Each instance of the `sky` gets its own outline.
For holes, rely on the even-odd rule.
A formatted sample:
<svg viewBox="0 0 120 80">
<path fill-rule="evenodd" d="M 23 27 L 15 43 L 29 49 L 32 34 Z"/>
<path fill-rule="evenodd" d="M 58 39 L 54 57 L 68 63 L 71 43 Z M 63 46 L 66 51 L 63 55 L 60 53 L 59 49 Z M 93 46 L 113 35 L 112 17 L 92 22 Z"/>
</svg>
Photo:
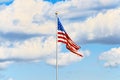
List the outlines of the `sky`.
<svg viewBox="0 0 120 80">
<path fill-rule="evenodd" d="M 81 46 L 80 53 L 84 55 L 83 58 L 76 55 L 67 50 L 64 44 L 58 42 L 58 80 L 114 80 L 112 79 L 119 80 L 120 78 L 120 37 L 119 33 L 120 29 L 120 0 L 0 0 L 0 80 L 56 80 L 56 70 L 55 65 L 56 59 L 56 30 L 57 26 L 55 12 L 58 12 L 58 16 L 60 20 L 66 31 L 74 42 Z"/>
</svg>

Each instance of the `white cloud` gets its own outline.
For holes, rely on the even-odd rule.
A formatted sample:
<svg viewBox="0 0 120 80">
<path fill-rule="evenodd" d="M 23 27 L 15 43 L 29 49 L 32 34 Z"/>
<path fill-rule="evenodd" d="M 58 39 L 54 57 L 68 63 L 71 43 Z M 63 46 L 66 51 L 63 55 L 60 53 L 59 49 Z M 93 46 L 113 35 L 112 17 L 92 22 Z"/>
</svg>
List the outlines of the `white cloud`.
<svg viewBox="0 0 120 80">
<path fill-rule="evenodd" d="M 29 0 L 29 4 L 28 1 L 22 0 L 15 0 L 13 4 L 12 4 L 6 9 L 2 11 L 1 11 L 0 15 L 2 15 L 0 21 L 0 31 L 5 33 L 8 32 L 20 32 L 30 34 L 34 34 L 38 33 L 45 34 L 55 34 L 55 19 L 52 18 L 55 18 L 54 12 L 57 11 L 59 11 L 62 16 L 63 20 L 66 16 L 66 18 L 76 18 L 80 19 L 80 17 L 84 16 L 90 16 L 90 14 L 93 15 L 99 12 L 94 10 L 88 10 L 88 8 L 94 8 L 91 6 L 98 7 L 99 5 L 99 0 L 98 2 L 95 0 L 86 0 L 82 1 L 76 0 L 77 1 L 71 0 L 73 1 L 60 2 L 53 5 L 53 4 L 47 2 L 41 1 L 37 1 L 37 2 L 33 0 Z M 85 36 L 84 38 L 92 39 L 97 37 L 96 36 L 95 34 L 99 34 L 97 32 L 103 33 L 97 30 L 96 33 L 94 28 L 96 28 L 96 27 L 101 29 L 101 25 L 103 27 L 105 26 L 107 29 L 110 24 L 108 23 L 114 23 L 111 25 L 115 26 L 118 24 L 119 26 L 119 24 L 116 18 L 120 19 L 119 18 L 119 12 L 115 14 L 111 11 L 113 13 L 108 12 L 108 13 L 104 15 L 104 14 L 99 15 L 95 18 L 93 18 L 82 24 L 79 23 L 79 21 L 74 22 L 73 21 L 71 25 L 72 25 L 75 27 L 82 27 L 81 31 L 80 29 L 77 29 L 76 32 L 83 35 L 82 37 L 84 36 Z M 93 26 L 93 29 L 88 30 L 87 31 L 85 27 L 89 28 L 88 27 L 92 28 Z M 98 23 L 102 20 L 103 20 L 103 23 Z M 80 33 L 84 31 L 84 29 L 86 33 Z M 109 15 L 115 15 L 113 16 L 106 16 Z M 81 4 L 83 4 L 79 7 L 77 7 Z M 83 7 L 85 7 L 84 10 L 83 9 L 82 11 Z M 79 34 L 79 37 L 81 37 L 81 36 Z M 116 22 L 116 25 L 112 25 L 115 24 Z M 106 2 L 109 3 L 109 1 Z M 111 20 L 108 19 L 110 18 Z M 67 24 L 69 23 L 65 23 Z M 69 25 L 65 25 L 67 26 Z M 103 32 L 105 32 L 104 30 Z M 77 35 L 76 37 L 78 37 Z M 38 24 L 40 25 L 37 25 Z M 99 27 L 98 25 L 99 24 Z M 77 30 L 80 30 L 78 31 Z M 75 34 L 76 36 L 76 33 Z"/>
<path fill-rule="evenodd" d="M 4 62 L 0 62 L 0 70 L 3 69 L 5 69 L 7 67 L 9 67 L 7 66 L 11 64 L 14 63 L 10 61 L 6 61 Z"/>
<path fill-rule="evenodd" d="M 5 43 L 2 45 L 0 47 L 0 54 L 1 52 L 0 57 L 0 66 L 1 64 L 0 68 L 3 68 L 7 66 L 9 61 L 12 62 L 22 62 L 20 61 L 28 62 L 32 62 L 30 61 L 35 62 L 37 62 L 43 59 L 44 61 L 44 58 L 47 58 L 45 57 L 51 55 L 55 53 L 55 41 L 54 37 L 50 37 L 46 38 L 42 37 L 44 38 L 40 37 L 42 38 L 35 38 L 31 39 L 21 42 L 10 43 L 10 44 L 6 43 L 7 44 L 6 46 L 4 45 Z M 11 48 L 10 46 L 12 44 Z"/>
<path fill-rule="evenodd" d="M 66 23 L 65 27 L 66 25 L 66 28 L 72 37 L 78 41 L 82 43 L 97 43 L 112 44 L 120 44 L 120 37 L 119 32 L 120 28 L 119 24 L 120 26 L 119 20 L 120 22 L 120 9 L 118 8 L 119 9 L 109 10 L 105 13 L 99 13 L 96 17 L 92 17 L 85 21 L 80 23 L 77 22 L 71 23 L 70 22 L 68 26 Z"/>
<path fill-rule="evenodd" d="M 54 5 L 48 2 L 43 1 L 41 0 L 37 1 L 33 0 L 29 0 L 29 2 L 28 4 L 28 0 L 15 0 L 14 3 L 13 3 L 5 9 L 6 10 L 1 11 L 0 15 L 3 15 L 1 16 L 0 17 L 0 31 L 5 32 L 17 32 L 32 33 L 41 33 L 48 34 L 53 31 L 50 31 L 50 28 L 54 29 L 55 23 L 55 17 L 54 13 L 57 11 L 59 11 L 60 17 L 61 15 L 63 19 L 69 19 L 73 20 L 73 18 L 77 18 L 76 20 L 78 19 L 90 17 L 91 15 L 95 15 L 100 11 L 102 11 L 102 10 L 96 10 L 92 8 L 96 8 L 100 9 L 103 8 L 103 10 L 104 11 L 105 9 L 97 3 L 100 3 L 100 1 L 92 0 L 78 0 L 74 1 L 74 0 L 62 2 L 59 2 L 55 4 Z M 117 2 L 120 0 L 112 2 L 113 3 L 119 3 Z M 107 0 L 108 1 L 104 3 L 109 3 L 109 1 Z M 34 24 L 36 23 L 40 25 L 38 25 Z M 44 28 L 44 25 L 46 27 Z M 46 29 L 47 30 L 43 30 L 45 29 Z M 101 2 L 102 4 L 102 1 Z"/>
<path fill-rule="evenodd" d="M 112 67 L 119 66 L 120 64 L 120 47 L 116 48 L 112 48 L 111 50 L 104 52 L 100 55 L 99 59 L 105 61 L 105 62 L 104 66 L 107 67 Z"/>
<path fill-rule="evenodd" d="M 2 46 L 1 45 L 0 50 L 1 55 L 0 53 L 0 59 L 4 61 L 5 60 L 14 59 L 12 60 L 16 59 L 15 60 L 17 59 L 20 60 L 18 59 L 23 60 L 21 59 L 26 60 L 28 59 L 33 60 L 38 59 L 42 57 L 43 59 L 43 57 L 53 53 L 55 52 L 55 39 L 53 37 L 49 37 L 43 42 L 42 42 L 44 38 L 35 38 L 21 42 L 17 42 L 13 43 L 13 47 L 6 46 Z"/>
<path fill-rule="evenodd" d="M 110 9 L 112 9 L 116 8 L 120 6 L 119 1 L 120 3 L 120 0 L 105 0 L 107 1 L 101 0 L 68 0 L 64 2 L 59 2 L 55 4 L 54 5 L 50 10 L 49 14 L 52 15 L 54 15 L 55 11 L 58 11 L 60 16 L 62 16 L 63 20 L 64 19 L 74 20 L 72 19 L 76 20 L 82 20 L 88 18 L 88 17 L 97 15 L 99 12 L 104 12 Z"/>
<path fill-rule="evenodd" d="M 78 4 L 76 5 L 84 9 L 89 8 L 87 9 L 94 8 L 98 8 L 102 7 L 107 6 L 107 7 L 116 5 L 117 7 L 119 4 L 120 0 L 71 0 L 75 5 Z"/>
<path fill-rule="evenodd" d="M 9 78 L 6 80 L 15 80 L 13 78 Z"/>
<path fill-rule="evenodd" d="M 79 62 L 80 61 L 87 56 L 88 56 L 90 55 L 87 55 L 91 53 L 87 50 L 85 51 L 80 51 L 81 54 L 85 56 L 84 57 L 80 57 L 73 53 L 67 52 L 66 53 L 58 52 L 58 65 L 61 66 L 65 66 L 75 62 Z M 48 58 L 46 62 L 51 65 L 56 65 L 56 58 L 54 57 L 52 58 Z"/>
<path fill-rule="evenodd" d="M 24 1 L 26 0 L 20 0 L 22 1 L 16 0 L 15 0 L 13 4 L 12 4 L 4 10 L 2 11 L 1 11 L 0 15 L 3 15 L 0 18 L 1 18 L 0 21 L 0 31 L 3 32 L 22 32 L 31 34 L 32 33 L 39 33 L 46 34 L 48 31 L 48 34 L 53 31 L 54 27 L 54 22 L 50 21 L 51 20 L 46 20 L 44 16 L 45 16 L 48 10 L 51 6 L 53 4 L 47 3 L 49 2 L 44 2 L 42 1 L 36 2 L 33 0 L 29 0 L 29 2 L 28 4 L 28 0 Z M 40 22 L 38 22 L 43 24 L 40 25 L 36 25 L 34 22 L 33 24 L 34 20 L 34 16 L 36 15 L 39 14 L 39 18 Z M 50 28 L 53 28 L 51 31 Z M 45 8 L 47 9 L 44 9 Z"/>
<path fill-rule="evenodd" d="M 115 6 L 119 5 L 120 0 L 99 0 L 99 1 L 103 6 L 114 5 L 112 6 L 117 5 Z"/>
<path fill-rule="evenodd" d="M 51 65 L 55 65 L 55 57 L 56 47 L 55 38 L 51 36 L 52 37 L 44 38 L 46 37 L 37 38 L 39 37 L 35 38 L 29 39 L 22 42 L 17 42 L 13 43 L 7 42 L 5 43 L 0 46 L 0 65 L 1 65 L 0 67 L 1 69 L 6 67 L 10 64 L 8 64 L 9 60 L 11 63 L 18 62 L 41 62 L 39 61 L 43 60 L 47 63 Z M 58 55 L 59 59 L 59 66 L 63 66 L 76 62 L 81 61 L 82 58 L 72 53 L 67 53 L 69 52 L 62 53 L 61 50 L 60 46 L 62 45 L 58 45 L 59 47 L 58 51 L 61 53 Z M 89 51 L 81 51 L 85 56 L 83 57 L 89 56 Z M 11 43 L 12 45 L 10 48 Z M 4 45 L 5 44 L 7 45 Z"/>
</svg>

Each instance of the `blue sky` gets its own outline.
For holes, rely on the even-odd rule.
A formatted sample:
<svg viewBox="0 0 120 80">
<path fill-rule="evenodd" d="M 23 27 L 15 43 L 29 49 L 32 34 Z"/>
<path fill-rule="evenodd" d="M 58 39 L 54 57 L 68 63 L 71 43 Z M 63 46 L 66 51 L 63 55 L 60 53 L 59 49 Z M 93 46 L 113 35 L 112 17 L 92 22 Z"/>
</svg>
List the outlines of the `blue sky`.
<svg viewBox="0 0 120 80">
<path fill-rule="evenodd" d="M 59 70 L 58 72 L 59 76 L 59 80 L 114 80 L 112 79 L 119 80 L 120 78 L 120 37 L 119 33 L 120 29 L 119 23 L 120 19 L 120 0 L 0 0 L 0 80 L 55 80 L 55 59 L 56 45 L 55 47 L 56 41 L 56 18 L 54 13 L 57 11 L 62 24 L 69 35 L 77 44 L 81 46 L 80 52 L 84 55 L 84 58 L 79 57 L 72 53 L 67 50 L 66 49 L 64 44 L 58 43 L 58 56 Z"/>
<path fill-rule="evenodd" d="M 1 0 L 0 3 L 0 5 L 7 5 L 8 6 L 14 2 L 14 0 Z"/>
</svg>

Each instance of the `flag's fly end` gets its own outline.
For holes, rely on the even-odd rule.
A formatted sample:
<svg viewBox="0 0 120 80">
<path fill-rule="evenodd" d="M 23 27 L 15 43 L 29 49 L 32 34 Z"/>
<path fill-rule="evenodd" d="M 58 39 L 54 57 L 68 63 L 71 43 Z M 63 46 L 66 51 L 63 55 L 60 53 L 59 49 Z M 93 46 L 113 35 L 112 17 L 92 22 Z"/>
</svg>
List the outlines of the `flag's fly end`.
<svg viewBox="0 0 120 80">
<path fill-rule="evenodd" d="M 58 12 L 56 10 L 55 15 L 58 15 Z"/>
</svg>

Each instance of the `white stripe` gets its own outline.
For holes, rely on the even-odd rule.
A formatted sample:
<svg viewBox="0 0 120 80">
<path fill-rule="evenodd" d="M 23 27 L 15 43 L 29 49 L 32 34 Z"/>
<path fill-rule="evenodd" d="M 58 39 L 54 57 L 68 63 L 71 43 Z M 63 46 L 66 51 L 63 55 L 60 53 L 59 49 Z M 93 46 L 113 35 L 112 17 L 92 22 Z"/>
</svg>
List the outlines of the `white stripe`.
<svg viewBox="0 0 120 80">
<path fill-rule="evenodd" d="M 58 32 L 64 33 L 62 34 L 59 34 L 57 35 L 65 38 L 67 37 L 64 35 L 63 34 L 65 34 L 65 32 L 58 30 Z M 62 38 L 58 38 L 58 40 L 61 40 L 67 42 L 67 40 Z"/>
<path fill-rule="evenodd" d="M 59 38 L 58 40 L 59 40 L 63 41 L 67 43 L 67 40 Z"/>
<path fill-rule="evenodd" d="M 59 32 L 66 33 L 64 31 L 58 30 L 56 31 Z"/>
</svg>

